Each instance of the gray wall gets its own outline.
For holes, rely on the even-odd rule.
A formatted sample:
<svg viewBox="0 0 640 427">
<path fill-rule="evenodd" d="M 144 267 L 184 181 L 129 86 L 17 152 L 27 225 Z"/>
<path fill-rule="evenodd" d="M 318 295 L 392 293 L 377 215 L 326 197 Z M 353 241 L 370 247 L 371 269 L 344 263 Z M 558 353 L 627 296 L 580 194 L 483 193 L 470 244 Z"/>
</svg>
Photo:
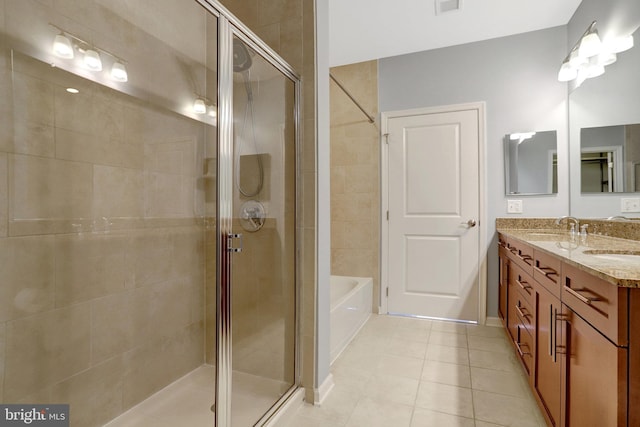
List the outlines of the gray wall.
<svg viewBox="0 0 640 427">
<path fill-rule="evenodd" d="M 567 86 L 557 81 L 559 67 L 566 54 L 566 26 L 533 32 L 446 48 L 382 59 L 379 62 L 379 102 L 380 112 L 481 101 L 486 102 L 485 180 L 486 186 L 483 202 L 485 211 L 486 246 L 488 273 L 487 316 L 497 316 L 498 286 L 497 253 L 495 231 L 495 217 L 507 216 L 504 179 L 503 138 L 505 134 L 530 130 L 558 130 L 559 193 L 552 196 L 519 196 L 514 198 L 523 199 L 524 213 L 519 216 L 553 217 L 568 214 L 567 123 Z"/>
</svg>

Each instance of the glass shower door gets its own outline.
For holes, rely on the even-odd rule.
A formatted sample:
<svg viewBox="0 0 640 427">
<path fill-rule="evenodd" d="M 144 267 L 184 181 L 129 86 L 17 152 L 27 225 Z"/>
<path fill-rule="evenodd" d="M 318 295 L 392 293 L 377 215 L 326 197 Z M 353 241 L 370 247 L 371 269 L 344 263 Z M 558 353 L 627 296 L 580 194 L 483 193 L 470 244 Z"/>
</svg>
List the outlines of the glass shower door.
<svg viewBox="0 0 640 427">
<path fill-rule="evenodd" d="M 229 77 L 232 81 L 233 121 L 231 150 L 226 154 L 231 157 L 231 218 L 229 228 L 227 253 L 231 253 L 230 284 L 231 308 L 231 426 L 247 426 L 260 423 L 268 418 L 283 396 L 294 387 L 296 375 L 296 258 L 295 254 L 296 198 L 296 82 L 267 60 L 247 41 L 234 36 L 232 40 L 233 70 Z"/>
</svg>

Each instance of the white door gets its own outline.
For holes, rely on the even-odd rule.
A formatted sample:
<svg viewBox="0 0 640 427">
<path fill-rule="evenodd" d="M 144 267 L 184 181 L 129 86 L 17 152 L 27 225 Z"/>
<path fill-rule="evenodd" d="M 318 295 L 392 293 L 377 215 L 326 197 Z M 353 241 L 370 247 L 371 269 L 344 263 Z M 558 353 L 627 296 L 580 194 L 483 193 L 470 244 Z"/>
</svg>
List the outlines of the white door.
<svg viewBox="0 0 640 427">
<path fill-rule="evenodd" d="M 478 109 L 390 117 L 387 122 L 388 142 L 388 204 L 389 208 L 388 239 L 388 295 L 387 306 L 388 312 L 456 320 L 477 321 L 479 317 L 478 291 L 479 287 L 479 169 L 480 114 Z"/>
</svg>

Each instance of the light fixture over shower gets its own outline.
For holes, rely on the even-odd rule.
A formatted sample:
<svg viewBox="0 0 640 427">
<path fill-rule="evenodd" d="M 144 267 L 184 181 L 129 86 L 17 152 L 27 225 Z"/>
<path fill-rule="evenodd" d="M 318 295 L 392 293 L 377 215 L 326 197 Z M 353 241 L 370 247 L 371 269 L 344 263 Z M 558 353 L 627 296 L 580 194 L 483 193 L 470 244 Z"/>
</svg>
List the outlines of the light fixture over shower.
<svg viewBox="0 0 640 427">
<path fill-rule="evenodd" d="M 616 62 L 617 58 L 617 54 L 633 47 L 633 36 L 631 35 L 607 39 L 603 42 L 600 38 L 596 26 L 596 21 L 593 21 L 579 40 L 574 46 L 563 62 L 558 74 L 558 80 L 562 82 L 567 82 L 575 80 L 576 87 L 579 87 L 586 79 L 596 77 L 605 73 L 605 67 Z"/>
</svg>

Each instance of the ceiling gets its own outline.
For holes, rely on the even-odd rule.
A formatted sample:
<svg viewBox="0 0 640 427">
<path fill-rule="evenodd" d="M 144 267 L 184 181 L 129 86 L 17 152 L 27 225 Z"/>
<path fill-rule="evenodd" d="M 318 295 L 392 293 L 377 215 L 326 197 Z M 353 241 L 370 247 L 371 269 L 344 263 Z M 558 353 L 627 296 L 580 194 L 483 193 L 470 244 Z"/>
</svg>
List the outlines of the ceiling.
<svg viewBox="0 0 640 427">
<path fill-rule="evenodd" d="M 336 66 L 484 40 L 543 29 L 567 24 L 582 0 L 460 0 L 461 10 L 436 15 L 435 0 L 329 0 L 329 26 L 330 66 Z"/>
</svg>

